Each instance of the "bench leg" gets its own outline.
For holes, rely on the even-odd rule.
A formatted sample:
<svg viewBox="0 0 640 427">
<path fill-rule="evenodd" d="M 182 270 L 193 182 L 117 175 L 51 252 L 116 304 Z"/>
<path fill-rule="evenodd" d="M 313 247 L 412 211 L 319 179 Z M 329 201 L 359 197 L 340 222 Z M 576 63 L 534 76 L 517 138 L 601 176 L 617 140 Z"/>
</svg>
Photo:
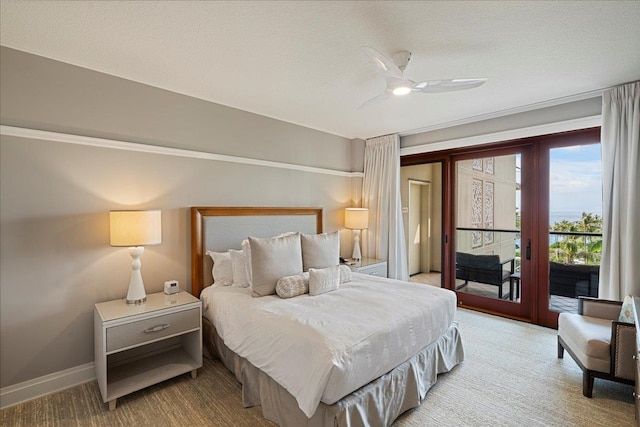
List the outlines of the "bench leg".
<svg viewBox="0 0 640 427">
<path fill-rule="evenodd" d="M 557 357 L 559 358 L 563 358 L 564 353 L 564 349 L 560 341 L 558 336 L 557 349 Z"/>
<path fill-rule="evenodd" d="M 583 395 L 586 397 L 591 398 L 592 396 L 593 387 L 594 383 L 594 376 L 592 375 L 590 370 L 586 369 L 585 369 L 583 373 Z"/>
</svg>

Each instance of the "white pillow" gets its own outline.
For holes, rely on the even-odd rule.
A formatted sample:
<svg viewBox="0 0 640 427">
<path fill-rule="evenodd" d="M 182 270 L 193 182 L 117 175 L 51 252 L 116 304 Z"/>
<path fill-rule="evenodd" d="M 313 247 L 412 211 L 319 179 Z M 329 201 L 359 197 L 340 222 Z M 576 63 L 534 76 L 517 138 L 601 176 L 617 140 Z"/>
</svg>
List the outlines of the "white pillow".
<svg viewBox="0 0 640 427">
<path fill-rule="evenodd" d="M 339 265 L 340 242 L 338 231 L 329 234 L 325 233 L 321 234 L 301 234 L 301 241 L 303 264 L 303 270 L 308 271 L 310 267 L 315 269 L 330 267 Z"/>
<path fill-rule="evenodd" d="M 244 239 L 241 244 L 246 260 L 247 270 L 247 276 L 248 286 L 252 286 L 252 271 L 251 252 L 251 248 L 248 239 Z M 283 237 L 298 234 L 294 232 L 286 232 L 274 237 Z"/>
<path fill-rule="evenodd" d="M 229 250 L 231 258 L 233 276 L 233 280 L 234 284 L 243 287 L 248 287 L 249 285 L 247 274 L 247 266 L 246 257 L 243 251 L 239 250 Z"/>
<path fill-rule="evenodd" d="M 252 275 L 251 252 L 251 248 L 247 239 L 244 239 L 241 244 L 243 252 L 245 257 L 246 263 L 246 273 L 247 279 L 249 286 L 252 284 Z"/>
<path fill-rule="evenodd" d="M 294 275 L 302 273 L 302 258 L 299 232 L 284 237 L 266 238 L 260 238 L 248 237 L 251 255 L 251 278 L 252 293 L 254 297 L 275 294 L 277 281 L 282 277 Z"/>
<path fill-rule="evenodd" d="M 208 251 L 205 253 L 213 259 L 213 265 L 212 274 L 214 281 L 214 285 L 228 286 L 233 284 L 233 274 L 231 258 L 229 252 L 218 252 Z"/>
<path fill-rule="evenodd" d="M 309 268 L 309 294 L 313 296 L 336 290 L 339 288 L 340 282 L 340 266 L 336 264 L 336 266 L 320 269 Z"/>
</svg>

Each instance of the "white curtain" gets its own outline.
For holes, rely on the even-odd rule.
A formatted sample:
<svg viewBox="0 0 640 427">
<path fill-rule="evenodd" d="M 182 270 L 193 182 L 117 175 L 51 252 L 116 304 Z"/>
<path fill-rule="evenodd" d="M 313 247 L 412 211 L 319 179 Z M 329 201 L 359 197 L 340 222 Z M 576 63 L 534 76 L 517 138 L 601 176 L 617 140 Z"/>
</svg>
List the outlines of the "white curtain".
<svg viewBox="0 0 640 427">
<path fill-rule="evenodd" d="M 388 263 L 388 277 L 408 281 L 404 229 L 401 209 L 400 188 L 400 141 L 398 135 L 388 135 L 367 140 L 365 147 L 363 188 L 362 207 L 369 208 L 369 228 L 363 234 L 364 255 L 371 258 L 386 259 Z"/>
<path fill-rule="evenodd" d="M 622 300 L 627 295 L 640 295 L 640 81 L 616 87 L 603 93 L 603 123 L 601 127 L 603 200 L 603 246 L 600 272 L 599 297 L 614 300 Z"/>
</svg>

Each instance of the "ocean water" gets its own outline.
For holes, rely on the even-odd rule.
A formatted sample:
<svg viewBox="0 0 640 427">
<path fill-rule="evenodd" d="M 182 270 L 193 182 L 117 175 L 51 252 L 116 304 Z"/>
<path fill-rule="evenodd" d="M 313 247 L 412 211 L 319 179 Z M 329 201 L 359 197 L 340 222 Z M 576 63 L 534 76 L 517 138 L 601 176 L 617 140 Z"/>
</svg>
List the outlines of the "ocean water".
<svg viewBox="0 0 640 427">
<path fill-rule="evenodd" d="M 570 222 L 576 221 L 581 219 L 582 215 L 582 211 L 568 211 L 564 212 L 550 212 L 549 219 L 549 226 L 553 225 L 555 222 L 559 222 L 563 220 L 566 220 Z M 601 216 L 601 212 L 591 212 L 597 214 Z"/>
<path fill-rule="evenodd" d="M 582 211 L 566 211 L 564 212 L 550 212 L 549 219 L 549 225 L 552 226 L 555 222 L 559 222 L 563 220 L 566 220 L 571 222 L 579 220 L 582 218 Z M 557 237 L 553 235 L 549 235 L 549 244 L 553 244 L 557 239 Z M 514 240 L 517 248 L 521 248 L 521 240 L 518 238 Z M 601 213 L 597 213 L 597 214 L 601 216 Z"/>
</svg>

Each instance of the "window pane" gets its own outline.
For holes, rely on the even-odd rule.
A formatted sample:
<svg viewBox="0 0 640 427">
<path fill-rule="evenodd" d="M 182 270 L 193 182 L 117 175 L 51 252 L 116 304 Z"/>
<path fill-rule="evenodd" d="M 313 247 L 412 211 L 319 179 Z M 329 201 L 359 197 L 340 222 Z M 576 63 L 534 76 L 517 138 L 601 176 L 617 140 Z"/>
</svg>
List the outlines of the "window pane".
<svg viewBox="0 0 640 427">
<path fill-rule="evenodd" d="M 560 312 L 577 312 L 577 296 L 598 297 L 599 269 L 602 245 L 602 217 L 601 147 L 599 143 L 590 145 L 550 149 L 549 252 L 549 309 Z"/>
<path fill-rule="evenodd" d="M 459 292 L 465 292 L 490 298 L 519 302 L 520 295 L 519 260 L 520 234 L 518 215 L 520 182 L 519 177 L 520 154 L 479 158 L 456 162 L 456 287 Z"/>
</svg>

